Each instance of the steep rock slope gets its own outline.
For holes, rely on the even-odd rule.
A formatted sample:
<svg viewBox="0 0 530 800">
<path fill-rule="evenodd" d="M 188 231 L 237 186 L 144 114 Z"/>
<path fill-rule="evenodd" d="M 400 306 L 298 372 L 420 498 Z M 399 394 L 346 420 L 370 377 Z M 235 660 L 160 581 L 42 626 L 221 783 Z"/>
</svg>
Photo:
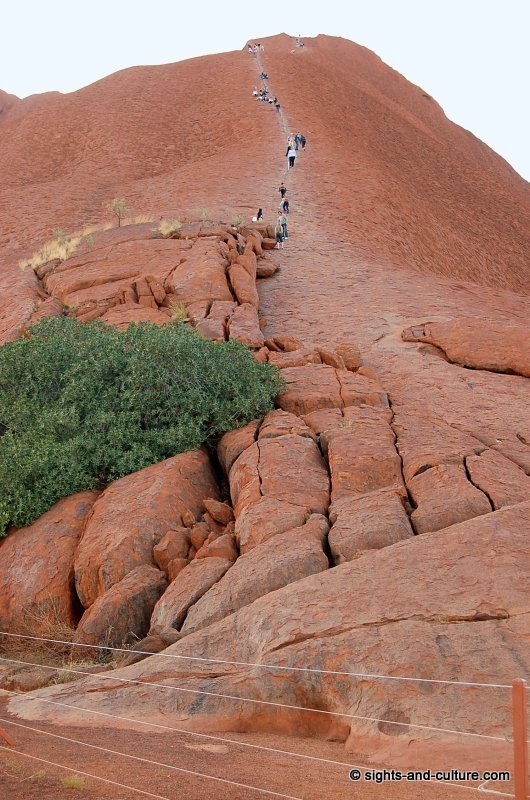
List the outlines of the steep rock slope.
<svg viewBox="0 0 530 800">
<path fill-rule="evenodd" d="M 118 73 L 67 96 L 54 93 L 21 101 L 3 94 L 0 103 L 6 110 L 0 114 L 0 220 L 0 290 L 4 296 L 0 313 L 0 341 L 16 334 L 21 323 L 29 318 L 36 298 L 36 283 L 32 274 L 18 270 L 18 258 L 29 255 L 57 226 L 71 232 L 84 225 L 110 220 L 103 204 L 115 197 L 124 197 L 133 215 L 146 214 L 158 219 L 163 214 L 183 219 L 206 210 L 214 218 L 227 217 L 229 222 L 239 210 L 248 218 L 255 212 L 259 198 L 270 185 L 270 167 L 283 141 L 271 109 L 256 105 L 250 91 L 257 80 L 253 65 L 243 53 L 236 52 L 157 67 L 137 67 Z"/>
<path fill-rule="evenodd" d="M 463 701 L 455 688 L 443 696 L 423 686 L 409 693 L 317 677 L 264 679 L 250 667 L 260 661 L 321 669 L 416 675 L 421 664 L 428 676 L 507 682 L 525 666 L 523 643 L 528 611 L 517 565 L 528 563 L 522 531 L 527 521 L 530 464 L 527 365 L 522 356 L 528 307 L 522 252 L 528 204 L 526 184 L 488 148 L 446 120 L 438 106 L 368 52 L 346 42 L 319 37 L 297 50 L 287 36 L 267 40 L 263 63 L 291 127 L 302 129 L 309 141 L 288 180 L 291 237 L 285 250 L 272 256 L 282 267 L 259 291 L 267 322 L 265 358 L 285 368 L 288 389 L 278 402 L 285 415 L 229 434 L 218 455 L 228 475 L 235 516 L 234 533 L 247 563 L 275 550 L 273 537 L 298 536 L 311 512 L 325 531 L 329 514 L 329 570 L 317 552 L 319 572 L 285 586 L 279 576 L 275 589 L 242 607 L 233 588 L 243 567 L 221 563 L 215 577 L 202 580 L 200 597 L 186 585 L 191 573 L 206 571 L 197 563 L 172 580 L 170 625 L 189 611 L 188 634 L 172 653 L 250 662 L 249 669 L 181 666 L 161 657 L 114 676 L 148 681 L 177 679 L 188 699 L 142 693 L 142 710 L 148 719 L 170 711 L 196 727 L 295 726 L 346 740 L 356 749 L 371 744 L 387 754 L 418 738 L 416 726 L 423 722 L 506 735 L 506 707 L 495 702 L 485 715 L 482 700 Z M 232 54 L 242 135 L 238 152 L 220 149 L 210 160 L 211 178 L 199 154 L 193 165 L 220 211 L 238 207 L 227 199 L 233 182 L 272 218 L 278 199 L 272 184 L 284 176 L 281 117 L 249 98 L 259 67 L 247 54 Z M 137 691 L 111 690 L 113 678 L 99 677 L 73 687 L 48 690 L 47 697 L 77 701 L 88 687 L 108 709 L 117 710 Z M 174 172 L 148 177 L 126 162 L 132 193 L 150 190 L 161 207 L 189 173 L 190 162 Z M 270 713 L 246 701 L 221 703 L 195 691 L 209 691 L 310 706 L 333 712 L 330 725 L 314 714 Z M 347 375 L 332 344 L 360 343 L 362 357 Z M 344 722 L 343 713 L 394 721 L 403 727 Z M 16 712 L 36 717 L 46 714 L 39 702 L 13 702 Z M 504 335 L 508 322 L 518 359 L 506 358 Z M 466 755 L 457 739 L 446 742 L 446 755 Z M 195 205 L 194 182 L 183 183 L 182 195 Z M 500 343 L 480 335 L 494 322 Z M 229 615 L 217 622 L 221 596 Z"/>
<path fill-rule="evenodd" d="M 303 129 L 312 151 L 311 174 L 315 191 L 308 203 L 321 218 L 323 228 L 349 238 L 353 253 L 385 266 L 414 268 L 458 280 L 472 280 L 479 283 L 528 292 L 527 251 L 530 228 L 530 196 L 527 184 L 507 163 L 473 135 L 449 121 L 438 104 L 431 97 L 384 64 L 375 54 L 346 40 L 321 35 L 300 50 L 293 50 L 283 36 L 268 40 L 264 60 L 274 88 L 287 110 L 290 127 Z"/>
</svg>

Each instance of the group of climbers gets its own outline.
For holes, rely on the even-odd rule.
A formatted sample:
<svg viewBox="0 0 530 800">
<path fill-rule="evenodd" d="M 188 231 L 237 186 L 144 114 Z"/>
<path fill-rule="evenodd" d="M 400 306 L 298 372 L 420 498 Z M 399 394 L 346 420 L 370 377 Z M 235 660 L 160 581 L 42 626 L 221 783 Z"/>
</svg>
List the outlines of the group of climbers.
<svg viewBox="0 0 530 800">
<path fill-rule="evenodd" d="M 279 215 L 275 227 L 276 248 L 283 249 L 284 242 L 289 236 L 287 225 L 287 217 L 290 209 L 289 200 L 286 196 L 287 188 L 283 180 L 277 189 L 280 195 Z M 287 149 L 286 156 L 288 160 L 288 170 L 293 168 L 300 148 L 305 150 L 306 138 L 298 130 L 295 134 L 290 134 L 287 141 Z M 270 91 L 265 83 L 260 91 L 255 86 L 252 94 L 258 100 L 273 104 L 279 113 L 280 105 L 277 98 L 270 97 Z M 264 49 L 262 45 L 248 43 L 248 52 L 255 57 Z M 261 206 L 253 218 L 254 222 L 262 223 L 264 219 Z M 262 69 L 259 76 L 260 80 L 264 81 L 268 80 L 268 74 Z M 303 46 L 302 42 L 297 46 Z"/>
<path fill-rule="evenodd" d="M 272 96 L 266 83 L 258 90 L 257 86 L 254 87 L 252 94 L 258 101 L 267 103 L 275 107 L 276 111 L 280 112 L 280 105 L 277 98 Z M 268 74 L 262 70 L 259 76 L 260 80 L 264 82 L 268 80 Z M 249 50 L 253 55 L 257 55 L 251 48 L 249 44 Z M 254 47 L 263 49 L 263 45 L 254 45 Z"/>
<path fill-rule="evenodd" d="M 267 102 L 271 105 L 274 105 L 279 112 L 280 107 L 278 102 L 277 97 L 270 96 L 270 90 L 266 87 L 264 87 L 259 90 L 255 86 L 252 94 L 257 100 L 263 102 Z"/>
<path fill-rule="evenodd" d="M 288 158 L 288 170 L 294 167 L 299 148 L 305 149 L 306 141 L 305 136 L 297 132 L 296 135 L 290 134 L 287 143 L 286 157 Z"/>
</svg>

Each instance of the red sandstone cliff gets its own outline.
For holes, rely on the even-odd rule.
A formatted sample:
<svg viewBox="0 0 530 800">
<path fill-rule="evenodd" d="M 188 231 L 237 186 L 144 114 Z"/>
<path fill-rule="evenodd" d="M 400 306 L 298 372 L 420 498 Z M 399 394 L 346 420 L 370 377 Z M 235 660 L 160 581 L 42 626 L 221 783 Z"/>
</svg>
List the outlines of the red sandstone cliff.
<svg viewBox="0 0 530 800">
<path fill-rule="evenodd" d="M 265 41 L 263 62 L 292 130 L 303 130 L 309 146 L 288 178 L 291 237 L 284 251 L 270 255 L 281 267 L 259 290 L 270 350 L 263 356 L 283 367 L 289 390 L 277 400 L 281 410 L 224 438 L 219 449 L 235 517 L 223 529 L 236 538 L 239 551 L 189 559 L 213 543 L 202 539 L 205 521 L 177 519 L 182 566 L 151 618 L 155 633 L 184 624 L 185 637 L 171 652 L 237 660 L 409 674 L 508 682 L 523 665 L 526 604 L 522 568 L 530 489 L 528 398 L 527 276 L 524 261 L 529 205 L 528 185 L 484 144 L 446 119 L 439 105 L 364 49 L 340 39 L 319 37 L 297 50 L 284 35 Z M 15 265 L 56 224 L 68 228 L 102 219 L 102 203 L 114 196 L 125 196 L 134 211 L 188 217 L 204 206 L 216 217 L 249 216 L 260 204 L 271 221 L 278 198 L 272 186 L 285 176 L 284 137 L 278 114 L 252 99 L 258 66 L 247 53 L 232 53 L 173 65 L 127 70 L 71 95 L 44 97 L 32 107 L 0 118 L 3 319 L 0 332 L 7 337 L 31 316 L 37 279 Z M 345 688 L 257 678 L 244 669 L 222 673 L 217 664 L 176 678 L 232 694 L 235 683 L 250 693 L 370 716 L 454 726 L 506 735 L 506 709 L 485 712 L 480 700 L 434 692 L 432 705 L 412 691 L 353 684 Z M 273 726 L 287 731 L 304 727 L 303 715 L 258 714 L 209 699 L 195 717 L 190 696 L 172 708 L 178 719 L 208 727 Z M 314 717 L 303 730 L 350 738 L 351 748 L 376 748 L 387 754 L 417 737 L 357 722 L 328 727 Z M 94 254 L 65 264 L 48 283 L 64 300 L 67 282 L 103 269 Z M 78 587 L 100 568 L 99 525 L 87 525 L 83 541 L 88 557 L 77 556 Z M 157 678 L 168 663 L 153 659 L 124 674 Z M 95 676 L 71 689 L 52 689 L 48 697 L 76 696 L 101 685 Z M 146 477 L 139 473 L 124 479 L 124 497 L 133 514 L 136 488 Z M 96 501 L 101 519 L 112 516 L 114 486 Z M 102 702 L 113 713 L 131 701 L 108 689 Z M 163 698 L 137 700 L 153 719 L 164 712 Z M 124 601 L 122 572 L 108 591 L 116 609 Z M 23 700 L 11 704 L 18 713 L 43 717 L 45 712 Z M 462 754 L 461 741 L 448 739 L 445 754 Z M 146 580 L 153 578 L 152 551 L 146 546 Z M 38 538 L 47 522 L 43 516 L 30 533 Z M 92 635 L 99 596 L 90 617 Z"/>
<path fill-rule="evenodd" d="M 187 215 L 191 209 L 206 208 L 216 216 L 230 215 L 236 210 L 249 214 L 257 204 L 266 202 L 284 142 L 276 118 L 250 96 L 257 81 L 254 61 L 243 51 L 155 67 L 139 67 L 125 70 L 69 95 L 53 93 L 21 100 L 1 93 L 0 150 L 1 287 L 4 295 L 4 319 L 0 326 L 6 333 L 15 325 L 15 310 L 5 311 L 14 293 L 26 316 L 32 294 L 32 277 L 19 275 L 13 263 L 58 226 L 69 229 L 104 218 L 102 203 L 115 196 L 124 196 L 135 213 Z M 528 186 L 506 163 L 472 135 L 448 121 L 435 101 L 387 66 L 371 52 L 345 40 L 320 35 L 294 56 L 290 38 L 283 35 L 267 40 L 265 58 L 274 91 L 279 95 L 291 126 L 303 127 L 312 148 L 312 193 L 305 199 L 326 228 L 348 234 L 354 252 L 371 262 L 406 268 L 526 292 L 524 249 L 528 230 Z"/>
</svg>

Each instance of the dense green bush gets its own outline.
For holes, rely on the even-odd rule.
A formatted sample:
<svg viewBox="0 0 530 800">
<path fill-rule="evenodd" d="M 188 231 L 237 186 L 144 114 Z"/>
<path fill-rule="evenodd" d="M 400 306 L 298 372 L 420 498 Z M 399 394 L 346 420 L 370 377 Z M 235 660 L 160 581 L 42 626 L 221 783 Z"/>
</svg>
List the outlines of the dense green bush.
<svg viewBox="0 0 530 800">
<path fill-rule="evenodd" d="M 124 333 L 98 322 L 83 325 L 72 318 L 45 319 L 29 330 L 31 335 L 0 347 L 0 536 L 10 523 L 19 526 L 30 524 L 60 498 L 84 489 L 103 486 L 108 482 L 186 450 L 197 448 L 205 441 L 267 412 L 282 384 L 278 370 L 269 364 L 257 365 L 246 348 L 236 342 L 212 343 L 180 325 L 158 326 L 146 323 L 130 326 Z"/>
</svg>

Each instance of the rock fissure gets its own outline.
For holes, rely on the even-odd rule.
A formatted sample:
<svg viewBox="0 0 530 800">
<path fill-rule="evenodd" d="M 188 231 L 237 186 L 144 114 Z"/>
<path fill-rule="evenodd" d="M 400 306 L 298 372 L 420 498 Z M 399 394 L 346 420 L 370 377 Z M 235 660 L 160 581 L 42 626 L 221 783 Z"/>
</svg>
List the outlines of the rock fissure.
<svg viewBox="0 0 530 800">
<path fill-rule="evenodd" d="M 258 488 L 260 496 L 264 497 L 263 486 L 263 480 L 260 469 L 260 461 L 262 456 L 259 438 L 255 440 L 258 453 L 256 468 L 257 475 L 258 479 Z"/>
<path fill-rule="evenodd" d="M 472 478 L 469 469 L 467 461 L 469 457 L 463 457 L 463 464 L 465 473 L 468 480 L 475 488 L 483 493 L 486 497 L 491 507 L 491 511 L 496 511 L 495 506 L 491 497 L 486 490 L 477 484 Z"/>
<path fill-rule="evenodd" d="M 391 396 L 389 392 L 387 392 L 388 405 L 391 413 L 391 416 L 388 424 L 391 429 L 393 434 L 394 446 L 395 450 L 400 462 L 401 476 L 407 497 L 406 501 L 403 504 L 413 531 L 417 535 L 412 516 L 412 510 L 418 508 L 411 495 L 405 478 L 403 457 L 399 449 L 398 434 L 394 424 L 395 415 L 393 408 Z"/>
<path fill-rule="evenodd" d="M 433 623 L 443 625 L 448 625 L 464 623 L 477 623 L 510 619 L 517 616 L 521 617 L 528 613 L 512 614 L 505 610 L 499 610 L 490 612 L 476 612 L 470 615 L 425 614 L 415 614 L 407 616 L 368 621 L 319 632 L 312 632 L 289 641 L 281 643 L 270 649 L 270 653 L 281 651 L 290 647 L 294 647 L 308 640 L 316 641 L 333 638 L 340 635 L 361 630 L 365 628 L 374 629 L 381 628 L 402 623 L 417 622 Z"/>
</svg>

